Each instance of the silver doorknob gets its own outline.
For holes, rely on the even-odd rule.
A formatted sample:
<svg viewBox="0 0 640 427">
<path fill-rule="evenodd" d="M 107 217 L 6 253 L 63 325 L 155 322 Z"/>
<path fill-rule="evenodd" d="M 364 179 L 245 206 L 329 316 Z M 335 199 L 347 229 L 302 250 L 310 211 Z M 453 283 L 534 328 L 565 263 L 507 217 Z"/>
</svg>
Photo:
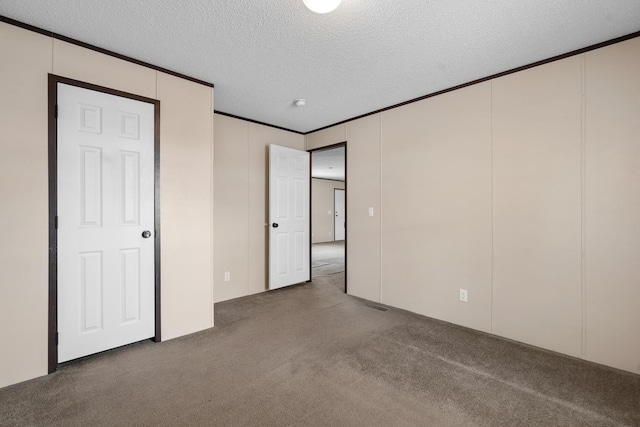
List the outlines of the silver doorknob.
<svg viewBox="0 0 640 427">
<path fill-rule="evenodd" d="M 151 236 L 151 232 L 147 230 L 146 230 L 142 232 L 142 237 L 145 238 L 149 238 Z"/>
</svg>

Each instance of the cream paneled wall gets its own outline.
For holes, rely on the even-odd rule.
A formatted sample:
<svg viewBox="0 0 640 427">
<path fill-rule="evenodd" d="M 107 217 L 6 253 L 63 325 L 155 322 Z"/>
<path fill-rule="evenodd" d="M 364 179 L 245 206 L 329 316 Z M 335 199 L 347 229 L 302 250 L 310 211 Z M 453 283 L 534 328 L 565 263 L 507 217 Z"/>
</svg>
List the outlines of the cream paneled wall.
<svg viewBox="0 0 640 427">
<path fill-rule="evenodd" d="M 585 226 L 585 249 L 586 259 L 585 282 L 585 350 L 587 359 L 640 373 L 640 253 L 640 37 L 585 54 L 586 74 L 586 91 Z"/>
<path fill-rule="evenodd" d="M 348 294 L 374 301 L 380 302 L 381 244 L 381 215 L 380 186 L 381 182 L 380 163 L 381 114 L 376 114 L 353 121 L 345 125 L 345 131 L 347 142 L 347 187 L 356 191 L 347 190 L 347 258 L 348 266 L 346 275 Z M 369 217 L 368 209 L 373 207 L 374 215 Z"/>
<path fill-rule="evenodd" d="M 493 250 L 493 333 L 574 356 L 581 356 L 582 329 L 581 310 L 581 234 L 582 56 L 575 56 L 493 80 Z"/>
<path fill-rule="evenodd" d="M 382 251 L 381 302 L 484 331 L 491 331 L 491 84 L 487 82 L 387 111 L 382 113 L 381 155 Z M 469 304 L 458 302 L 459 288 L 468 290 Z"/>
<path fill-rule="evenodd" d="M 217 114 L 215 118 L 215 147 L 214 230 L 215 238 L 214 261 L 214 300 L 218 302 L 265 291 L 268 285 L 267 267 L 268 247 L 268 229 L 266 225 L 268 221 L 268 145 L 273 144 L 304 150 L 304 137 L 301 135 Z M 224 282 L 224 272 L 229 272 L 231 280 Z"/>
<path fill-rule="evenodd" d="M 213 89 L 163 73 L 157 72 L 157 97 L 161 103 L 161 149 L 160 156 L 162 256 L 162 339 L 166 340 L 198 331 L 214 326 L 213 297 L 213 243 L 213 180 Z"/>
<path fill-rule="evenodd" d="M 248 184 L 248 123 L 221 115 L 216 115 L 214 159 L 214 294 L 215 302 L 231 299 L 249 294 L 249 286 L 248 271 L 249 267 L 248 242 L 249 238 L 248 221 L 249 209 Z M 224 272 L 229 272 L 232 276 L 230 282 L 224 282 Z"/>
<path fill-rule="evenodd" d="M 161 137 L 162 331 L 163 341 L 213 326 L 212 265 L 212 237 L 213 89 L 4 23 L 0 23 L 0 192 L 2 198 L 0 256 L 0 342 L 0 387 L 47 374 L 48 286 L 48 103 L 47 77 L 49 73 L 161 100 Z"/>
<path fill-rule="evenodd" d="M 305 136 L 308 150 L 347 140 L 348 160 L 348 290 L 350 294 L 640 374 L 640 232 L 640 37 L 413 103 Z M 467 304 L 457 301 L 460 287 L 470 291 Z M 376 217 L 367 217 L 368 206 L 379 206 Z"/>
<path fill-rule="evenodd" d="M 147 97 L 156 99 L 156 71 L 145 67 L 109 56 L 57 39 L 53 39 L 53 74 L 70 78 Z"/>
<path fill-rule="evenodd" d="M 42 375 L 47 374 L 48 276 L 48 95 L 47 73 L 51 73 L 52 55 L 52 39 L 0 22 L 0 131 L 0 344 L 0 387 Z"/>
<path fill-rule="evenodd" d="M 346 123 L 341 125 L 337 125 L 305 136 L 306 149 L 311 150 L 334 144 L 340 143 L 346 141 L 347 129 Z"/>
</svg>

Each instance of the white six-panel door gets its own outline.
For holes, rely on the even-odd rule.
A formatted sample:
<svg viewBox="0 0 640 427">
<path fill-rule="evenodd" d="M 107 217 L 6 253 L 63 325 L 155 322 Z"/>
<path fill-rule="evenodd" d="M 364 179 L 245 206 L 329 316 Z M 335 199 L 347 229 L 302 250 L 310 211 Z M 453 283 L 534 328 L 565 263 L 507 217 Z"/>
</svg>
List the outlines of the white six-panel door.
<svg viewBox="0 0 640 427">
<path fill-rule="evenodd" d="M 58 226 L 58 329 L 59 336 L 58 361 L 63 362 L 152 337 L 155 329 L 154 256 L 154 105 L 59 83 L 58 88 L 57 156 Z M 143 231 L 150 231 L 150 237 L 143 237 Z"/>
<path fill-rule="evenodd" d="M 309 257 L 310 245 L 309 202 L 310 190 L 309 186 L 310 166 L 310 158 L 309 153 L 302 151 L 270 144 L 269 165 L 269 248 L 269 289 L 275 289 L 310 280 L 310 265 Z"/>
<path fill-rule="evenodd" d="M 346 219 L 345 212 L 345 190 L 339 189 L 335 189 L 334 192 L 334 241 L 340 241 L 345 240 L 345 223 Z"/>
</svg>

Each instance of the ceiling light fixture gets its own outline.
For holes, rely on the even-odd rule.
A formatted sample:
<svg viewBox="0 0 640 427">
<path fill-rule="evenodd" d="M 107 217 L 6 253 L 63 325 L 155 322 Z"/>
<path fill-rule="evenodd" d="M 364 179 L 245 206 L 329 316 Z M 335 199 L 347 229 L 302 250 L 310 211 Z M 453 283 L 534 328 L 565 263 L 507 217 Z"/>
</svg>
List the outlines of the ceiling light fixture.
<svg viewBox="0 0 640 427">
<path fill-rule="evenodd" d="M 342 0 L 303 0 L 304 4 L 312 11 L 316 13 L 323 14 L 328 13 L 334 10 L 338 7 Z"/>
<path fill-rule="evenodd" d="M 295 99 L 293 102 L 294 105 L 298 107 L 301 107 L 306 105 L 306 100 L 304 99 Z"/>
</svg>

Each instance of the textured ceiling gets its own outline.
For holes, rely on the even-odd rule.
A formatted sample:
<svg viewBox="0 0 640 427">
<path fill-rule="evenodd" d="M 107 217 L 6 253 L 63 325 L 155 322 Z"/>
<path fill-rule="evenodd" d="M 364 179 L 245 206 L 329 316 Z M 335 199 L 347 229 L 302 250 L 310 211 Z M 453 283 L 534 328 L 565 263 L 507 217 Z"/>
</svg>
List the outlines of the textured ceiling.
<svg viewBox="0 0 640 427">
<path fill-rule="evenodd" d="M 332 149 L 316 151 L 312 152 L 311 160 L 312 168 L 312 177 L 332 180 L 345 181 L 345 148 L 342 147 Z"/>
<path fill-rule="evenodd" d="M 640 0 L 455 0 L 346 0 L 332 13 L 320 15 L 308 11 L 301 0 L 146 0 L 0 0 L 1 15 L 215 84 L 215 110 L 303 132 L 312 130 L 398 103 L 640 30 Z M 306 98 L 307 106 L 297 108 L 292 105 L 293 98 Z"/>
</svg>

